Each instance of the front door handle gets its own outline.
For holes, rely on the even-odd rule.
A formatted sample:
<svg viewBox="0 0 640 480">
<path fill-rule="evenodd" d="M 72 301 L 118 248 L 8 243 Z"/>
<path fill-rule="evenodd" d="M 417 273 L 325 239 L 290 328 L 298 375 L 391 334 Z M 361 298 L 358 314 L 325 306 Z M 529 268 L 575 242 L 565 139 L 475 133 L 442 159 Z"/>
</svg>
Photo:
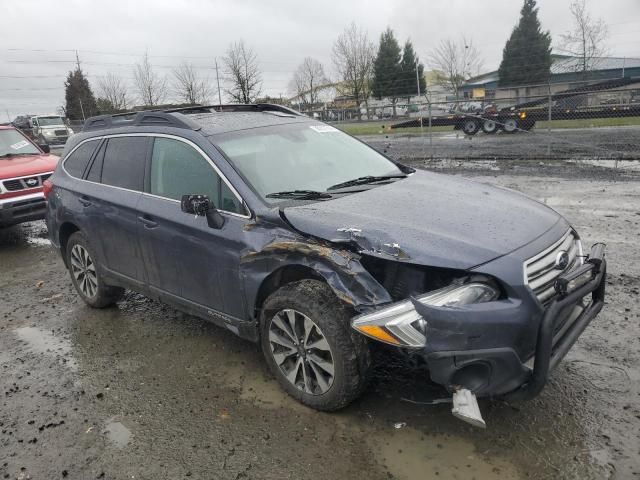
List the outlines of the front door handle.
<svg viewBox="0 0 640 480">
<path fill-rule="evenodd" d="M 148 229 L 156 228 L 159 224 L 146 216 L 138 216 L 138 219 L 144 224 L 145 228 L 150 228 Z"/>
<path fill-rule="evenodd" d="M 92 205 L 92 203 L 87 197 L 83 196 L 79 198 L 79 201 L 84 207 L 88 207 Z"/>
</svg>

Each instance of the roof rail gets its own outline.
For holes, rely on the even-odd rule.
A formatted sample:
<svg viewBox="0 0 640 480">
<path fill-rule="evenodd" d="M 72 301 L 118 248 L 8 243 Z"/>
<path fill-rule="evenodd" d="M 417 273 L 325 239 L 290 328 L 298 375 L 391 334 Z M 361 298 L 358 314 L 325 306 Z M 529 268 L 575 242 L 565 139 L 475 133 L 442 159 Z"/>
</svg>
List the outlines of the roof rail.
<svg viewBox="0 0 640 480">
<path fill-rule="evenodd" d="M 108 115 L 104 115 L 92 117 L 86 120 L 81 131 L 86 131 L 99 130 L 131 126 L 166 126 L 194 130 L 198 130 L 202 127 L 183 115 L 175 115 L 168 111 L 141 111 L 127 113 Z"/>
<path fill-rule="evenodd" d="M 186 115 L 193 114 L 219 112 L 278 112 L 290 115 L 303 116 L 303 114 L 293 109 L 282 105 L 266 103 L 257 103 L 255 104 L 228 104 L 206 105 L 198 105 L 162 110 L 164 113 L 181 113 Z"/>
</svg>

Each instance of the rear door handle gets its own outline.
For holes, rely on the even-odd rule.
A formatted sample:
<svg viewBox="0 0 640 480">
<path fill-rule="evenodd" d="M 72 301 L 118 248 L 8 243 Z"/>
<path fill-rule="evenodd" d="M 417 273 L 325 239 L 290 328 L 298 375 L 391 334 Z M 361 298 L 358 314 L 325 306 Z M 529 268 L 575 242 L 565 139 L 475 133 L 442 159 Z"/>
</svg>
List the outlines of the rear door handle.
<svg viewBox="0 0 640 480">
<path fill-rule="evenodd" d="M 150 228 L 148 229 L 156 228 L 159 224 L 146 216 L 138 216 L 138 219 L 144 224 L 145 228 Z"/>
<path fill-rule="evenodd" d="M 85 207 L 88 207 L 92 205 L 92 202 L 86 197 L 84 196 L 79 198 L 79 202 Z"/>
</svg>

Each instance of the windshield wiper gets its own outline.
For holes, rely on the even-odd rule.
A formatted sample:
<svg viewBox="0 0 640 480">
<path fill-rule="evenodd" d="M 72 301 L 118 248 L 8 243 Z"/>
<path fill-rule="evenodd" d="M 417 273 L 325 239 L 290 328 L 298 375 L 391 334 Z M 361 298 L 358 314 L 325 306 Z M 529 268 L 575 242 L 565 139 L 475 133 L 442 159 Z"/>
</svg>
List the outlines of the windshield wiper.
<svg viewBox="0 0 640 480">
<path fill-rule="evenodd" d="M 339 183 L 329 187 L 327 190 L 335 190 L 348 187 L 368 184 L 386 180 L 402 178 L 406 178 L 408 176 L 405 174 L 392 174 L 394 175 L 372 176 L 365 176 Z"/>
<path fill-rule="evenodd" d="M 333 196 L 329 193 L 312 190 L 294 190 L 292 191 L 285 191 L 270 193 L 265 196 L 268 198 L 288 198 L 304 200 L 309 200 L 326 198 L 330 198 Z"/>
</svg>

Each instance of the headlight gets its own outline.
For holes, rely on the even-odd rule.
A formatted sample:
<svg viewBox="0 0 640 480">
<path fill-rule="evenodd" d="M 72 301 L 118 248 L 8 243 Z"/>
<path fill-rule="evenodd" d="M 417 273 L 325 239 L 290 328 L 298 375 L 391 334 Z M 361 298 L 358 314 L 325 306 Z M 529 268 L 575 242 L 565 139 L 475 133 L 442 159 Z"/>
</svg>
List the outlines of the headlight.
<svg viewBox="0 0 640 480">
<path fill-rule="evenodd" d="M 72 128 L 67 127 L 67 131 L 68 135 L 73 135 L 75 133 Z"/>
<path fill-rule="evenodd" d="M 48 137 L 53 136 L 54 136 L 54 132 L 50 130 L 44 130 L 43 133 L 43 135 Z"/>
<path fill-rule="evenodd" d="M 355 317 L 352 321 L 352 327 L 363 334 L 375 339 L 392 345 L 418 348 L 426 345 L 426 321 L 415 309 L 411 300 L 398 302 L 376 311 Z M 498 298 L 499 292 L 489 284 L 473 282 L 462 285 L 452 285 L 429 292 L 416 298 L 416 300 L 426 305 L 448 307 L 493 301 Z"/>
</svg>

